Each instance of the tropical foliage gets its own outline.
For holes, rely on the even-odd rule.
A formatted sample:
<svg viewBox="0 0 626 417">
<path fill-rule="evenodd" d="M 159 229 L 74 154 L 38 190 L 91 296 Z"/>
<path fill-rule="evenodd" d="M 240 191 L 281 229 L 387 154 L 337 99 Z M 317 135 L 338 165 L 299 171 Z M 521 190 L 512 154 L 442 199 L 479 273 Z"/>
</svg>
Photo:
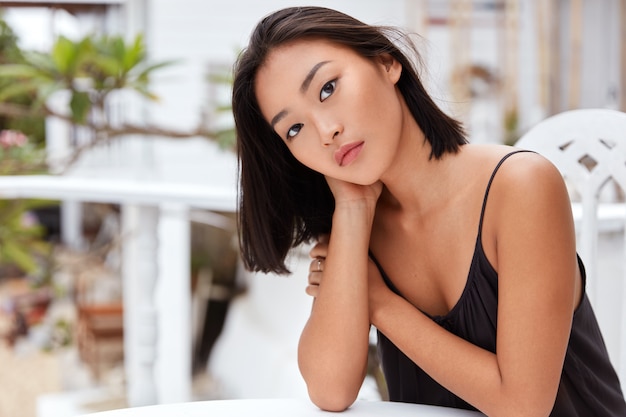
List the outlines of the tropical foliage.
<svg viewBox="0 0 626 417">
<path fill-rule="evenodd" d="M 175 61 L 148 63 L 145 43 L 141 34 L 128 43 L 120 36 L 89 36 L 75 41 L 65 37 L 58 37 L 49 53 L 22 51 L 22 62 L 0 65 L 0 115 L 22 117 L 37 115 L 58 117 L 74 125 L 81 125 L 92 129 L 96 138 L 88 147 L 125 135 L 134 134 L 175 138 L 204 137 L 216 141 L 225 148 L 233 148 L 234 134 L 231 127 L 212 131 L 202 124 L 188 131 L 171 130 L 154 125 L 135 125 L 131 123 L 115 124 L 110 121 L 107 109 L 107 99 L 116 91 L 134 91 L 147 100 L 159 99 L 149 88 L 150 79 L 155 71 L 170 65 Z M 64 114 L 48 106 L 48 101 L 53 94 L 60 91 L 70 92 L 69 110 Z M 27 106 L 10 103 L 13 99 L 27 95 L 33 102 Z M 210 81 L 230 85 L 229 74 Z M 222 108 L 214 109 L 218 112 L 230 111 L 230 103 Z"/>
<path fill-rule="evenodd" d="M 50 202 L 30 200 L 0 200 L 0 267 L 17 267 L 19 271 L 32 275 L 42 275 L 42 260 L 48 256 L 49 246 L 43 239 L 44 230 L 33 215 L 31 211 L 41 206 L 50 206 Z M 43 152 L 44 130 L 44 118 L 41 114 L 25 113 L 23 114 L 0 114 L 0 175 L 29 174 L 46 172 L 45 157 Z M 0 14 L 0 66 L 21 64 L 25 62 L 24 55 L 18 46 L 18 38 Z M 33 96 L 27 93 L 16 94 L 7 97 L 5 105 L 21 108 L 27 108 L 33 104 Z M 16 81 L 8 78 L 0 78 L 0 90 L 12 89 Z"/>
<path fill-rule="evenodd" d="M 46 171 L 45 158 L 43 149 L 30 141 L 24 133 L 12 130 L 0 130 L 0 175 L 31 174 L 42 173 Z"/>
<path fill-rule="evenodd" d="M 40 272 L 40 264 L 36 260 L 46 258 L 49 248 L 48 244 L 42 238 L 44 231 L 32 214 L 31 210 L 43 206 L 50 205 L 50 202 L 31 200 L 0 200 L 0 264 L 14 265 L 24 272 L 31 274 Z M 45 168 L 42 151 L 32 144 L 23 133 L 9 130 L 1 130 L 0 135 L 0 175 L 8 175 L 16 173 L 27 174 L 42 172 Z"/>
<path fill-rule="evenodd" d="M 51 116 L 64 120 L 74 126 L 82 126 L 93 132 L 92 141 L 76 147 L 65 162 L 66 166 L 77 160 L 82 152 L 105 142 L 131 134 L 174 138 L 205 137 L 218 142 L 222 147 L 233 148 L 234 134 L 232 128 L 218 128 L 211 130 L 201 124 L 197 127 L 188 131 L 176 131 L 153 125 L 136 125 L 129 122 L 111 122 L 108 109 L 110 100 L 117 91 L 132 91 L 147 100 L 155 101 L 157 97 L 149 87 L 154 72 L 171 65 L 173 61 L 150 63 L 142 34 L 129 41 L 118 35 L 104 36 L 89 35 L 76 40 L 61 36 L 57 38 L 49 52 L 24 51 L 17 48 L 17 38 L 0 16 L 0 130 L 5 129 L 5 145 L 0 145 L 0 175 L 11 175 L 41 172 L 46 169 L 42 152 L 44 119 Z M 19 204 L 23 210 L 27 210 L 26 202 L 18 203 L 1 202 L 0 207 L 0 221 L 7 220 L 0 233 L 0 263 L 11 258 L 25 270 L 32 270 L 34 263 L 26 260 L 22 252 L 7 244 L 11 235 L 15 236 L 13 243 L 19 245 L 35 238 L 40 231 L 33 229 L 24 230 L 23 239 L 19 236 L 19 228 L 24 226 L 17 212 Z M 69 96 L 67 107 L 50 106 L 51 98 L 60 91 Z M 221 75 L 208 81 L 230 86 L 231 82 L 229 75 Z M 214 110 L 220 113 L 230 112 L 230 104 Z M 27 131 L 29 126 L 40 126 L 40 132 Z M 15 127 L 18 120 L 26 123 Z"/>
<path fill-rule="evenodd" d="M 6 115 L 0 111 L 0 129 L 9 129 L 22 132 L 30 138 L 30 142 L 40 147 L 44 142 L 44 117 L 36 114 Z M 18 45 L 18 38 L 11 28 L 2 18 L 2 12 L 0 9 L 0 65 L 20 63 L 24 62 L 23 54 Z M 26 94 L 13 96 L 7 103 L 14 105 L 29 106 L 32 102 L 31 97 Z M 12 79 L 0 78 L 0 90 L 7 88 L 13 81 Z M 1 108 L 4 103 L 0 103 Z"/>
<path fill-rule="evenodd" d="M 137 35 L 133 41 L 126 43 L 121 36 L 106 36 L 98 37 L 88 36 L 76 41 L 61 36 L 56 40 L 50 53 L 23 51 L 23 62 L 0 65 L 0 79 L 11 80 L 0 89 L 0 102 L 6 102 L 12 98 L 26 94 L 33 98 L 35 104 L 29 109 L 14 108 L 15 113 L 28 111 L 33 112 L 41 112 L 47 115 L 55 113 L 45 105 L 47 101 L 56 91 L 69 91 L 71 95 L 69 121 L 76 124 L 100 123 L 94 127 L 106 128 L 106 120 L 90 121 L 87 116 L 94 111 L 103 116 L 107 98 L 113 91 L 124 89 L 136 91 L 147 99 L 153 100 L 157 97 L 149 91 L 148 86 L 151 73 L 159 68 L 169 65 L 170 61 L 151 65 L 147 64 L 145 44 L 141 35 Z"/>
</svg>

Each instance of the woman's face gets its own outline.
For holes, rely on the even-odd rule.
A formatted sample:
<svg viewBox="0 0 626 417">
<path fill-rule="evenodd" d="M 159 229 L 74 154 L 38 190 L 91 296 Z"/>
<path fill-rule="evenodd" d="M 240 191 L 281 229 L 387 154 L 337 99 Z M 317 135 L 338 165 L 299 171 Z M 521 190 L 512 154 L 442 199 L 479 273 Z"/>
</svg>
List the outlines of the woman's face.
<svg viewBox="0 0 626 417">
<path fill-rule="evenodd" d="M 403 124 L 401 95 L 395 86 L 402 71 L 401 65 L 388 54 L 372 59 L 363 58 L 350 48 L 323 40 L 301 40 L 281 46 L 272 51 L 256 76 L 255 92 L 263 115 L 298 160 L 308 167 L 327 176 L 358 184 L 370 184 L 380 179 L 391 163 L 395 155 Z"/>
</svg>

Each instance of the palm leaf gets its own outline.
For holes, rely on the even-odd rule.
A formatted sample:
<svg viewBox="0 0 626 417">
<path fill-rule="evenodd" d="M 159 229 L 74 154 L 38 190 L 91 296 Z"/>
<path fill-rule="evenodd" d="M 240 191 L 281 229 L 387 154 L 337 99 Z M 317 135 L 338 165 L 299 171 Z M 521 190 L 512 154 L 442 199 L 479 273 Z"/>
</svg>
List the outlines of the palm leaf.
<svg viewBox="0 0 626 417">
<path fill-rule="evenodd" d="M 13 263 L 26 272 L 31 273 L 37 270 L 38 267 L 32 255 L 22 248 L 11 241 L 3 242 L 2 249 L 2 260 L 6 262 Z"/>
<path fill-rule="evenodd" d="M 37 90 L 37 86 L 35 83 L 27 81 L 21 81 L 12 83 L 6 86 L 0 90 L 0 102 L 2 102 L 31 93 L 35 93 Z"/>
<path fill-rule="evenodd" d="M 157 63 L 148 66 L 142 69 L 138 74 L 134 76 L 135 79 L 144 81 L 148 82 L 150 74 L 156 70 L 167 67 L 180 62 L 180 60 L 169 60 Z"/>
<path fill-rule="evenodd" d="M 60 74 L 73 74 L 74 72 L 73 67 L 75 67 L 77 54 L 77 49 L 74 43 L 65 37 L 62 36 L 57 39 L 52 48 L 51 57 Z"/>
<path fill-rule="evenodd" d="M 135 38 L 134 42 L 130 46 L 127 50 L 123 60 L 123 64 L 125 72 L 129 72 L 138 65 L 145 59 L 146 55 L 145 48 L 142 35 L 138 34 Z"/>
<path fill-rule="evenodd" d="M 0 65 L 0 77 L 21 78 L 33 78 L 41 75 L 41 72 L 37 68 L 27 64 L 6 64 L 4 65 Z"/>
<path fill-rule="evenodd" d="M 71 98 L 70 103 L 70 108 L 72 113 L 72 117 L 73 121 L 80 124 L 84 124 L 86 120 L 92 105 L 88 92 L 78 91 L 74 91 Z"/>
</svg>

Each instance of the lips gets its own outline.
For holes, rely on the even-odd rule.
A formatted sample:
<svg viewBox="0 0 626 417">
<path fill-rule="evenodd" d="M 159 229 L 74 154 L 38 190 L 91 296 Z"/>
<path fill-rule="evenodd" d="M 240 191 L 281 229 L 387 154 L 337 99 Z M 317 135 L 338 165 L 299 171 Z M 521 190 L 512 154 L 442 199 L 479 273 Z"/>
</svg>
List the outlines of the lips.
<svg viewBox="0 0 626 417">
<path fill-rule="evenodd" d="M 344 166 L 348 165 L 356 159 L 363 147 L 365 141 L 358 141 L 349 143 L 342 146 L 334 153 L 334 157 L 336 161 L 339 166 Z"/>
</svg>

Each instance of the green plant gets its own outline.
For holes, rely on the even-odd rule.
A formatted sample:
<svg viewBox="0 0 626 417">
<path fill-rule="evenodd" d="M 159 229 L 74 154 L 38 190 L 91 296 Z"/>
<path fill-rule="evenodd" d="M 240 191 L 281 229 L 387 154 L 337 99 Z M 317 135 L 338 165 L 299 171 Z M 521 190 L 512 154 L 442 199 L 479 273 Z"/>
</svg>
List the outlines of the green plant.
<svg viewBox="0 0 626 417">
<path fill-rule="evenodd" d="M 234 150 L 236 141 L 236 133 L 233 125 L 218 128 L 214 133 L 214 137 L 221 148 Z M 225 87 L 232 88 L 233 80 L 233 73 L 229 70 L 219 73 L 210 75 L 208 81 L 217 85 Z M 232 114 L 232 104 L 229 102 L 218 106 L 214 110 L 217 115 Z"/>
<path fill-rule="evenodd" d="M 0 200 L 0 264 L 8 264 L 16 266 L 27 274 L 41 273 L 41 266 L 38 262 L 38 258 L 46 259 L 49 249 L 49 244 L 42 239 L 44 229 L 34 220 L 29 211 L 51 203 L 35 200 Z"/>
<path fill-rule="evenodd" d="M 37 259 L 46 257 L 49 249 L 48 245 L 42 238 L 44 231 L 31 214 L 31 210 L 50 204 L 50 202 L 35 200 L 0 200 L 0 264 L 7 264 L 14 265 L 28 274 L 34 274 L 41 269 Z M 23 133 L 9 130 L 1 130 L 0 135 L 0 175 L 29 174 L 44 172 L 45 168 L 42 151 L 32 144 Z"/>
<path fill-rule="evenodd" d="M 148 89 L 149 79 L 153 71 L 171 64 L 171 62 L 163 62 L 151 65 L 146 62 L 147 55 L 142 36 L 138 34 L 133 41 L 127 44 L 121 36 L 87 36 L 75 42 L 62 36 L 57 39 L 50 53 L 27 51 L 23 52 L 23 63 L 4 64 L 0 66 L 0 78 L 16 80 L 0 90 L 0 101 L 6 101 L 16 96 L 27 94 L 34 98 L 34 111 L 41 111 L 46 114 L 52 114 L 52 110 L 46 107 L 46 102 L 53 93 L 63 90 L 69 91 L 71 95 L 69 120 L 76 124 L 98 123 L 100 128 L 106 127 L 106 121 L 88 121 L 87 116 L 93 111 L 98 111 L 102 117 L 107 98 L 114 90 L 130 89 L 151 100 L 157 99 Z"/>
<path fill-rule="evenodd" d="M 519 131 L 519 121 L 517 109 L 513 107 L 513 109 L 506 111 L 504 117 L 504 130 L 505 138 L 504 143 L 511 146 L 516 143 L 520 136 Z"/>
<path fill-rule="evenodd" d="M 46 172 L 45 159 L 43 149 L 30 142 L 26 136 L 21 132 L 10 130 L 0 130 L 0 175 L 33 174 Z"/>
<path fill-rule="evenodd" d="M 138 35 L 128 43 L 120 36 L 98 36 L 90 35 L 76 41 L 63 37 L 58 37 L 49 53 L 22 51 L 23 62 L 0 64 L 0 115 L 14 117 L 53 116 L 74 125 L 85 126 L 93 131 L 95 140 L 74 150 L 64 165 L 70 166 L 85 150 L 125 135 L 141 135 L 177 138 L 203 137 L 217 141 L 224 147 L 232 147 L 234 136 L 229 129 L 211 131 L 201 123 L 194 129 L 188 131 L 172 130 L 149 124 L 111 123 L 107 109 L 107 99 L 117 90 L 133 91 L 148 100 L 157 100 L 157 96 L 148 88 L 153 72 L 175 63 L 171 61 L 148 63 L 145 43 L 142 36 Z M 49 98 L 58 91 L 70 92 L 69 108 L 65 111 L 59 111 L 48 106 Z M 10 101 L 26 95 L 31 99 L 30 105 L 21 105 Z M 225 107 L 219 111 L 229 110 Z"/>
<path fill-rule="evenodd" d="M 0 64 L 19 62 L 21 59 L 21 51 L 17 45 L 18 38 L 12 29 L 3 18 L 2 10 L 0 8 Z"/>
<path fill-rule="evenodd" d="M 22 132 L 31 138 L 31 142 L 36 146 L 40 146 L 44 143 L 45 133 L 45 124 L 44 117 L 36 114 L 32 115 L 4 115 L 0 114 L 0 129 L 10 129 Z M 18 46 L 18 38 L 9 25 L 3 20 L 2 11 L 0 8 L 0 65 L 20 63 L 24 63 L 24 58 L 21 50 Z M 32 103 L 32 98 L 27 94 L 17 95 L 7 101 L 9 105 L 28 106 Z M 10 85 L 14 81 L 10 79 L 0 79 L 0 90 L 2 90 Z"/>
</svg>

